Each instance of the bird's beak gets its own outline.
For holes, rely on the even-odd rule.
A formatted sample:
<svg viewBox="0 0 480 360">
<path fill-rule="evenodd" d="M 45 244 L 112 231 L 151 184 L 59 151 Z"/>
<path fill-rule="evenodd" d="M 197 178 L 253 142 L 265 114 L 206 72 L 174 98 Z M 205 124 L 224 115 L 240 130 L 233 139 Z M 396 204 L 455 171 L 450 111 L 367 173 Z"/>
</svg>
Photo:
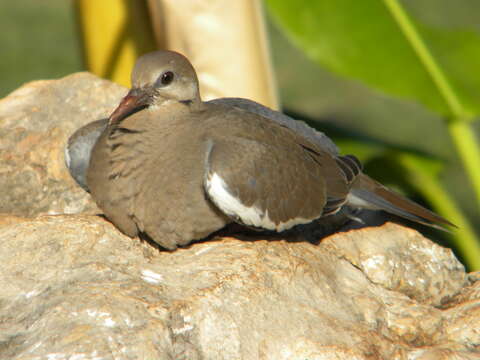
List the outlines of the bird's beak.
<svg viewBox="0 0 480 360">
<path fill-rule="evenodd" d="M 130 90 L 128 94 L 123 98 L 118 106 L 109 117 L 109 125 L 118 123 L 130 115 L 148 106 L 147 97 L 139 89 L 135 89 Z"/>
</svg>

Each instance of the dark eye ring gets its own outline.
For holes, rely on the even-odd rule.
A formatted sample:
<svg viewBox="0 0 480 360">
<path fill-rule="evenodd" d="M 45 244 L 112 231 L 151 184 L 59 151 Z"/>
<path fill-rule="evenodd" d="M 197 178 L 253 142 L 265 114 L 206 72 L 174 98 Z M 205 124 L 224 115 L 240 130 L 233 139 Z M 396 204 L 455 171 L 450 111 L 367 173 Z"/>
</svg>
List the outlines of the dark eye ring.
<svg viewBox="0 0 480 360">
<path fill-rule="evenodd" d="M 160 81 L 162 85 L 168 85 L 173 81 L 174 77 L 174 73 L 170 71 L 165 71 L 167 72 L 162 73 L 160 77 Z"/>
</svg>

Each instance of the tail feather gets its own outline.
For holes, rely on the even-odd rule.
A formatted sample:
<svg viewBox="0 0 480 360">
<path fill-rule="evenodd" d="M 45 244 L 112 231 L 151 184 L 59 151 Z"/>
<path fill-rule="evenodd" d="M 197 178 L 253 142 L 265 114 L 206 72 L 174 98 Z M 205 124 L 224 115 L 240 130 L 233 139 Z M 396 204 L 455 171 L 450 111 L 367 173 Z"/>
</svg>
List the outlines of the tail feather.
<svg viewBox="0 0 480 360">
<path fill-rule="evenodd" d="M 424 225 L 443 230 L 447 230 L 444 226 L 456 226 L 452 223 L 440 216 L 418 204 L 387 188 L 364 174 L 360 174 L 352 188 L 348 198 L 349 204 L 358 207 L 383 210 L 387 212 Z"/>
</svg>

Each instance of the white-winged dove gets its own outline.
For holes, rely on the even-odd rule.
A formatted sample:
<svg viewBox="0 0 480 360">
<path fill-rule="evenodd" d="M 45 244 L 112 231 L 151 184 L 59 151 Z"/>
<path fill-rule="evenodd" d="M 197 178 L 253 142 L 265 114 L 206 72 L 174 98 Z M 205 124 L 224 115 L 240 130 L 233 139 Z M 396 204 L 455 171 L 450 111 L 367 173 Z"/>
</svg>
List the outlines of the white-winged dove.
<svg viewBox="0 0 480 360">
<path fill-rule="evenodd" d="M 419 205 L 393 192 L 363 173 L 360 162 L 352 155 L 341 156 L 332 142 L 327 137 L 303 124 L 246 99 L 221 99 L 204 103 L 200 98 L 196 73 L 189 61 L 177 52 L 158 51 L 139 57 L 132 74 L 133 87 L 110 117 L 91 153 L 86 182 L 97 204 L 117 227 L 129 236 L 144 232 L 160 245 L 168 249 L 187 244 L 193 240 L 203 238 L 232 222 L 267 230 L 281 231 L 335 214 L 344 206 L 356 208 L 380 209 L 429 226 L 451 225 L 448 221 Z"/>
</svg>

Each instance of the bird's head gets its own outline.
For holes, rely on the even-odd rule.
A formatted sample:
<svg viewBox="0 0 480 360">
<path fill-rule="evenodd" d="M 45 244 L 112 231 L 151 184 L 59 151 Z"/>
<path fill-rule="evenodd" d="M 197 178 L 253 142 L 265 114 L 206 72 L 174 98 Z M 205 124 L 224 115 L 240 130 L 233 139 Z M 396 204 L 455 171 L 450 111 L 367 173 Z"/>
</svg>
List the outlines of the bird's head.
<svg viewBox="0 0 480 360">
<path fill-rule="evenodd" d="M 110 124 L 117 123 L 128 116 L 142 109 L 151 107 L 160 106 L 169 102 L 178 102 L 186 104 L 194 104 L 200 102 L 198 83 L 196 73 L 193 67 L 186 57 L 178 53 L 170 51 L 156 51 L 142 56 L 138 59 L 133 69 L 131 78 L 132 82 L 132 88 L 129 92 L 122 100 L 119 105 L 111 115 L 109 119 Z"/>
</svg>

